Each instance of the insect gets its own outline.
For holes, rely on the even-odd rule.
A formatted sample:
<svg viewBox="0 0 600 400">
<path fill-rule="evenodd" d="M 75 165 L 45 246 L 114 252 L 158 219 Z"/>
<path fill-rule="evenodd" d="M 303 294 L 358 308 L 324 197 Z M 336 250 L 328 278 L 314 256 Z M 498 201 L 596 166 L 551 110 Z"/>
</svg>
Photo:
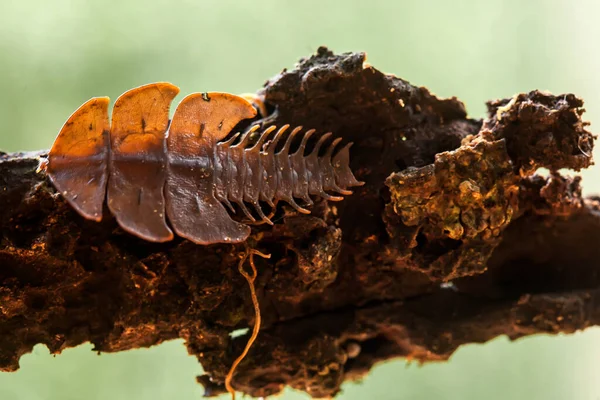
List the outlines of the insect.
<svg viewBox="0 0 600 400">
<path fill-rule="evenodd" d="M 259 125 L 252 126 L 244 132 L 230 135 L 230 131 L 241 121 L 256 116 L 256 110 L 247 99 L 232 94 L 217 92 L 190 94 L 180 102 L 170 122 L 169 117 L 170 104 L 179 91 L 176 86 L 165 82 L 149 84 L 127 91 L 116 100 L 109 124 L 108 97 L 92 98 L 73 113 L 61 129 L 42 168 L 70 205 L 84 218 L 101 221 L 105 196 L 108 208 L 120 226 L 126 231 L 148 241 L 161 242 L 172 240 L 176 234 L 197 244 L 230 243 L 244 242 L 250 234 L 250 223 L 273 223 L 263 210 L 262 202 L 274 209 L 279 201 L 285 201 L 300 213 L 309 213 L 308 207 L 313 204 L 311 195 L 337 202 L 352 193 L 348 188 L 363 185 L 354 176 L 349 167 L 349 150 L 352 142 L 335 152 L 342 138 L 337 138 L 324 148 L 332 133 L 319 136 L 310 153 L 305 154 L 308 143 L 315 131 L 311 129 L 301 133 L 303 127 L 269 127 L 258 133 Z M 234 221 L 236 206 L 245 215 L 245 221 Z M 304 206 L 299 205 L 295 199 L 300 199 Z"/>
</svg>

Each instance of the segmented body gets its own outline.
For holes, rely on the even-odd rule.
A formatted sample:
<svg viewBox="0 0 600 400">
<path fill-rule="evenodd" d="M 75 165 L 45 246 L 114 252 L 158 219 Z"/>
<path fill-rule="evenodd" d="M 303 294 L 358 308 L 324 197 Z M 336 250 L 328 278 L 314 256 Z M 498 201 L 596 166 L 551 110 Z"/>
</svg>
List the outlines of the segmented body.
<svg viewBox="0 0 600 400">
<path fill-rule="evenodd" d="M 311 195 L 337 201 L 352 193 L 348 188 L 363 185 L 354 176 L 349 167 L 349 144 L 335 152 L 341 138 L 334 139 L 321 156 L 322 148 L 333 134 L 327 133 L 319 137 L 309 154 L 305 154 L 307 145 L 315 130 L 302 131 L 301 126 L 291 129 L 286 125 L 280 128 L 270 127 L 262 132 L 255 126 L 222 142 L 240 121 L 256 116 L 255 108 L 244 98 L 226 93 L 195 93 L 184 98 L 178 106 L 169 126 L 169 107 L 179 88 L 167 83 L 155 83 L 130 90 L 116 100 L 110 125 L 108 115 L 108 98 L 93 98 L 81 106 L 64 125 L 49 154 L 45 168 L 53 183 L 78 213 L 88 219 L 101 220 L 105 196 L 110 211 L 124 230 L 149 241 L 162 242 L 173 239 L 175 233 L 198 244 L 243 242 L 250 235 L 250 225 L 233 220 L 226 208 L 235 213 L 234 203 L 250 221 L 272 223 L 261 208 L 261 201 L 273 207 L 282 199 L 301 213 L 309 213 L 308 209 L 296 203 L 299 198 L 307 208 L 312 204 Z M 295 138 L 300 144 L 291 152 Z"/>
</svg>

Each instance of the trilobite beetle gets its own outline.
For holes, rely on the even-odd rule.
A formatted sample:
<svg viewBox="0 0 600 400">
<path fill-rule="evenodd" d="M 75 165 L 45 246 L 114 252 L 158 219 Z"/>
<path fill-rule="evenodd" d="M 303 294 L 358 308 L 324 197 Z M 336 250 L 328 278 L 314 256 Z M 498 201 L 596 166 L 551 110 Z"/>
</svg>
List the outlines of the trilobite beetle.
<svg viewBox="0 0 600 400">
<path fill-rule="evenodd" d="M 180 89 L 165 82 L 149 84 L 127 91 L 116 100 L 110 123 L 107 97 L 92 98 L 73 113 L 62 128 L 51 149 L 43 167 L 56 188 L 79 214 L 88 219 L 100 221 L 105 198 L 110 211 L 124 230 L 148 241 L 163 242 L 173 239 L 175 233 L 197 244 L 236 243 L 245 241 L 251 232 L 249 224 L 233 220 L 228 211 L 235 212 L 234 203 L 251 222 L 273 223 L 262 210 L 261 201 L 274 208 L 281 199 L 302 213 L 309 213 L 308 207 L 313 204 L 311 196 L 337 201 L 352 193 L 348 188 L 363 185 L 354 176 L 349 167 L 350 143 L 335 152 L 341 138 L 334 139 L 326 149 L 321 149 L 331 137 L 331 132 L 320 135 L 309 154 L 305 154 L 308 141 L 316 133 L 312 129 L 301 133 L 302 127 L 291 129 L 286 125 L 279 128 L 272 126 L 259 133 L 257 124 L 240 134 L 230 135 L 230 131 L 241 121 L 256 116 L 256 110 L 245 97 L 219 92 L 189 94 L 180 102 L 169 124 L 169 106 Z M 291 148 L 296 137 L 300 143 L 292 154 Z M 298 205 L 295 199 L 300 199 L 304 205 Z"/>
</svg>

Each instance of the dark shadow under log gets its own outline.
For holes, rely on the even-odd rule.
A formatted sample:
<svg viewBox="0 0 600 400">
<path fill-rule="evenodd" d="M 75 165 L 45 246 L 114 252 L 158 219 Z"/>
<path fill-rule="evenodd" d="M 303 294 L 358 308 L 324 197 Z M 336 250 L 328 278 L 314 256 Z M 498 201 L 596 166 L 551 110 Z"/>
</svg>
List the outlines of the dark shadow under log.
<svg viewBox="0 0 600 400">
<path fill-rule="evenodd" d="M 317 397 L 335 395 L 343 381 L 365 375 L 375 362 L 399 356 L 422 360 L 445 360 L 462 344 L 484 342 L 504 333 L 512 338 L 538 333 L 572 332 L 600 323 L 600 200 L 582 198 L 579 178 L 564 178 L 555 171 L 564 168 L 579 170 L 590 165 L 593 138 L 581 119 L 583 101 L 572 95 L 555 96 L 536 91 L 489 103 L 489 117 L 484 121 L 467 118 L 463 104 L 455 98 L 443 100 L 398 78 L 383 74 L 365 63 L 364 53 L 335 54 L 322 47 L 318 53 L 268 81 L 259 93 L 271 114 L 259 123 L 300 125 L 356 142 L 351 152 L 352 170 L 367 184 L 340 203 L 318 202 L 307 217 L 283 206 L 278 209 L 275 226 L 254 227 L 249 245 L 272 255 L 270 260 L 257 259 L 259 274 L 256 282 L 264 323 L 257 342 L 234 375 L 233 386 L 256 397 L 277 393 L 288 385 Z M 199 246 L 180 239 L 156 245 L 124 233 L 106 211 L 102 223 L 86 221 L 73 212 L 37 169 L 41 154 L 0 154 L 0 371 L 15 371 L 20 357 L 42 342 L 54 353 L 90 340 L 98 351 L 113 352 L 155 345 L 170 339 L 185 338 L 189 352 L 197 357 L 208 375 L 199 378 L 209 396 L 223 392 L 223 381 L 231 363 L 246 343 L 247 335 L 231 340 L 229 332 L 252 325 L 254 316 L 246 284 L 236 267 L 244 246 L 226 245 Z M 534 175 L 543 166 L 552 172 L 547 178 Z"/>
</svg>

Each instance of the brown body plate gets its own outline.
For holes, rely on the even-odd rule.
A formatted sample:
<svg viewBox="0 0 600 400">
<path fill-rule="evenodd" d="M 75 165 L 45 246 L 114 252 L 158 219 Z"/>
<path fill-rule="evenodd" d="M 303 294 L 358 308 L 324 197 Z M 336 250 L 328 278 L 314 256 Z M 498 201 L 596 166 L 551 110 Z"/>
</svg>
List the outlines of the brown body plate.
<svg viewBox="0 0 600 400">
<path fill-rule="evenodd" d="M 70 116 L 53 145 L 49 153 L 48 160 L 47 173 L 57 189 L 74 209 L 85 218 L 100 221 L 102 217 L 102 212 L 107 178 L 108 138 L 110 128 L 108 116 L 108 109 L 109 99 L 105 97 L 93 98 L 85 103 Z"/>
<path fill-rule="evenodd" d="M 173 233 L 166 223 L 165 210 L 165 201 L 163 190 L 166 178 L 166 170 L 165 165 L 166 157 L 164 141 L 169 122 L 169 111 L 172 100 L 179 92 L 178 88 L 168 83 L 158 83 L 143 86 L 125 93 L 117 99 L 113 110 L 110 139 L 111 150 L 110 171 L 107 194 L 107 205 L 119 224 L 124 230 L 147 240 L 160 242 L 173 240 Z"/>
<path fill-rule="evenodd" d="M 190 95 L 183 99 L 175 113 L 167 141 L 168 157 L 168 172 L 165 190 L 167 201 L 167 214 L 171 223 L 177 234 L 199 244 L 207 244 L 219 242 L 242 242 L 250 235 L 250 227 L 232 220 L 224 206 L 215 196 L 214 183 L 214 150 L 219 140 L 224 139 L 234 126 L 242 120 L 254 117 L 257 112 L 245 99 L 225 93 L 205 93 Z"/>
</svg>

